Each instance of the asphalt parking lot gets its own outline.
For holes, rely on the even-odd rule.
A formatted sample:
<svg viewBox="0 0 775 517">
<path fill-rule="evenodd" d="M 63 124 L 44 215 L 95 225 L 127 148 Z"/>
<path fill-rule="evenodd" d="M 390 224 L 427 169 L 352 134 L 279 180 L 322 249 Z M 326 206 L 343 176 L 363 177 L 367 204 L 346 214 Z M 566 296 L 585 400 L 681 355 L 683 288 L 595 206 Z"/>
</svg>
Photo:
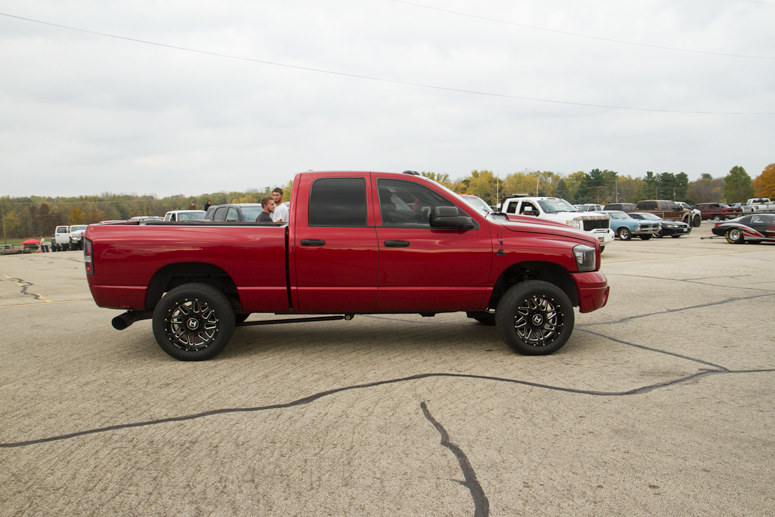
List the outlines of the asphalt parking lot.
<svg viewBox="0 0 775 517">
<path fill-rule="evenodd" d="M 116 312 L 95 307 L 86 284 L 81 251 L 0 257 L 0 423 L 0 515 L 332 515 L 568 516 L 637 515 L 775 515 L 775 412 L 772 401 L 775 384 L 775 245 L 732 245 L 711 235 L 708 222 L 687 237 L 611 243 L 603 255 L 603 268 L 612 289 L 606 308 L 577 317 L 575 334 L 560 352 L 546 357 L 520 357 L 499 340 L 494 328 L 482 326 L 459 313 L 426 318 L 415 315 L 356 316 L 355 320 L 239 328 L 225 351 L 212 361 L 186 364 L 168 357 L 155 343 L 148 320 L 120 332 L 109 325 Z"/>
</svg>

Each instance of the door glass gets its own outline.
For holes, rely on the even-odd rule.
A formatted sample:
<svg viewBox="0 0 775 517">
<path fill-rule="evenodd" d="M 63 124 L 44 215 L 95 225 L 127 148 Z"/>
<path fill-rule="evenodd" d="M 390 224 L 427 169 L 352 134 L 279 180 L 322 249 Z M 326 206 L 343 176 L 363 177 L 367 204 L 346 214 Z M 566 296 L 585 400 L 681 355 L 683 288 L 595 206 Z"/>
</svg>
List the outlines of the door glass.
<svg viewBox="0 0 775 517">
<path fill-rule="evenodd" d="M 225 219 L 226 214 L 227 210 L 227 207 L 222 207 L 217 209 L 213 218 L 213 221 L 218 222 L 223 222 Z"/>
<path fill-rule="evenodd" d="M 382 223 L 382 227 L 430 228 L 430 215 L 436 206 L 456 206 L 452 202 L 428 188 L 413 182 L 387 179 L 378 179 L 377 181 Z"/>
<path fill-rule="evenodd" d="M 239 217 L 238 213 L 236 209 L 232 207 L 230 207 L 227 214 L 226 218 L 226 222 L 238 221 Z"/>
<path fill-rule="evenodd" d="M 367 206 L 366 183 L 364 178 L 320 178 L 313 183 L 310 194 L 308 222 L 308 226 L 341 227 L 367 227 Z"/>
</svg>

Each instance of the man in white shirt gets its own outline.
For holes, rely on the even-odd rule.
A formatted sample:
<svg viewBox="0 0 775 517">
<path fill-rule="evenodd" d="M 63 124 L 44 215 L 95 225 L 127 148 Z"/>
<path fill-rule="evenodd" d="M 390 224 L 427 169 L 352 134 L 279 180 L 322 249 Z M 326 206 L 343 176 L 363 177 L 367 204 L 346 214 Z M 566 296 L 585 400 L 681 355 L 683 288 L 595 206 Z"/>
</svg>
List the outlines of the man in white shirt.
<svg viewBox="0 0 775 517">
<path fill-rule="evenodd" d="M 272 216 L 274 222 L 289 222 L 289 210 L 288 205 L 282 202 L 283 196 L 283 190 L 279 187 L 272 190 L 272 198 L 274 201 L 275 206 L 275 210 Z"/>
</svg>

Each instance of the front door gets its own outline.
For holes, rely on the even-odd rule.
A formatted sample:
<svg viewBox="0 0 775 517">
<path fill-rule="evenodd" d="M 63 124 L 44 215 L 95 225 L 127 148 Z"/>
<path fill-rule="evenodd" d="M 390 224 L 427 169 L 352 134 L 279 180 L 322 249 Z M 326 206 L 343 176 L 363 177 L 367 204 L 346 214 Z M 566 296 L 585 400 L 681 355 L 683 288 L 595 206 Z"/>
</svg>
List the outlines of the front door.
<svg viewBox="0 0 775 517">
<path fill-rule="evenodd" d="M 377 303 L 377 312 L 422 312 L 469 311 L 480 310 L 485 299 L 493 252 L 489 228 L 486 222 L 476 223 L 476 228 L 467 230 L 432 228 L 429 221 L 429 215 L 435 206 L 455 206 L 467 216 L 476 209 L 457 205 L 439 193 L 417 182 L 386 178 L 372 173 L 372 184 L 378 198 L 377 234 L 379 243 L 379 289 Z"/>
</svg>

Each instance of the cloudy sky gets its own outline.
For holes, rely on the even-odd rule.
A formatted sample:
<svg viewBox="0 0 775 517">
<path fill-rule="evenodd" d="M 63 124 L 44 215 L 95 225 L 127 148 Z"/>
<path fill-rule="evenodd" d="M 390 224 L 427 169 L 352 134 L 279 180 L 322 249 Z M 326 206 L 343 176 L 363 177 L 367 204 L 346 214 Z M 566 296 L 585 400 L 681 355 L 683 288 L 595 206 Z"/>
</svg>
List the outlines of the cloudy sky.
<svg viewBox="0 0 775 517">
<path fill-rule="evenodd" d="M 166 195 L 245 190 L 283 184 L 306 170 L 433 171 L 460 178 L 475 169 L 489 169 L 502 176 L 529 168 L 564 173 L 603 168 L 638 177 L 649 171 L 721 176 L 739 164 L 754 178 L 775 156 L 775 0 L 411 0 L 176 0 L 154 1 L 0 0 L 0 195 L 88 195 L 106 192 Z"/>
</svg>

